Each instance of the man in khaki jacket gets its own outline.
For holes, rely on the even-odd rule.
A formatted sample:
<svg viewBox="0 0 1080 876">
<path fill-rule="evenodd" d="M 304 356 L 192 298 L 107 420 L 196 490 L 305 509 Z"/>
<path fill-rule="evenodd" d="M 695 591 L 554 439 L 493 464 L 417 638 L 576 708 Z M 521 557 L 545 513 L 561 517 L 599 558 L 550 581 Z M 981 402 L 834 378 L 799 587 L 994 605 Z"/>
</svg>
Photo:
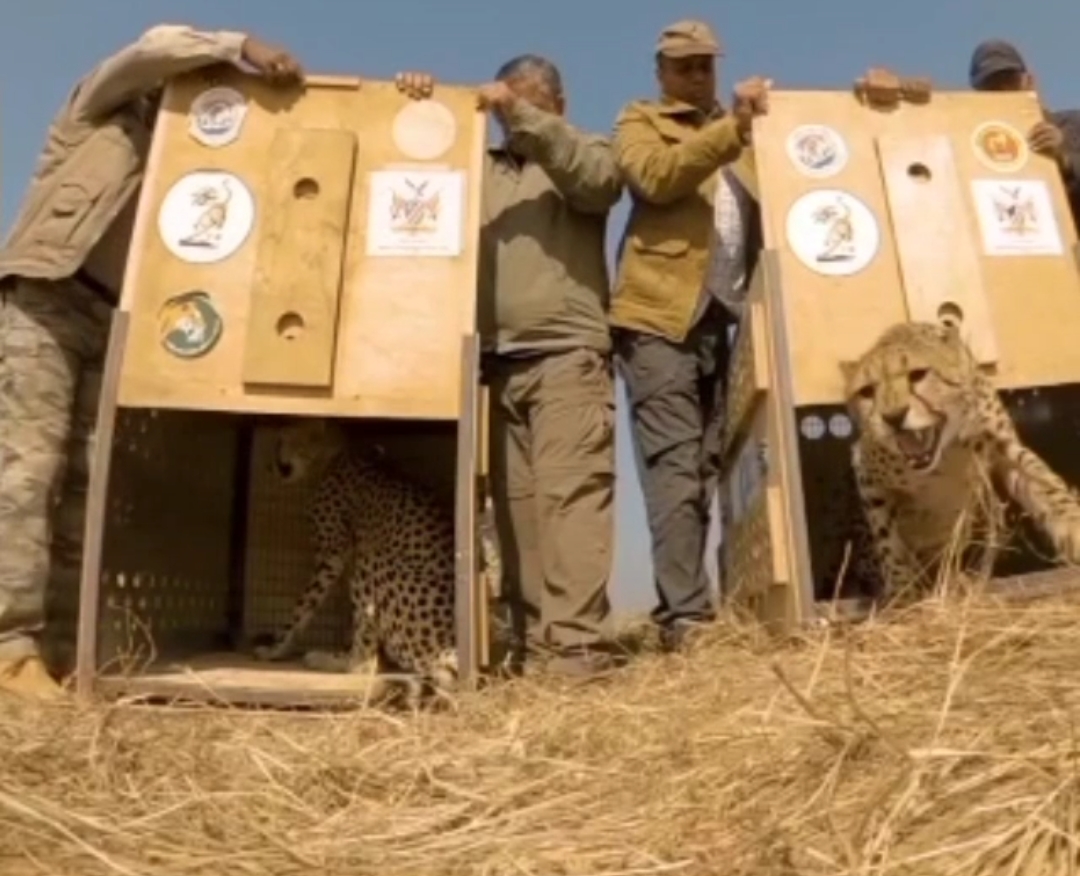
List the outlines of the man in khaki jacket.
<svg viewBox="0 0 1080 876">
<path fill-rule="evenodd" d="M 548 672 L 579 678 L 597 677 L 611 667 L 608 585 L 614 540 L 614 391 L 606 310 L 610 285 L 604 251 L 607 214 L 622 194 L 621 180 L 607 141 L 576 129 L 564 119 L 565 101 L 560 73 L 548 59 L 525 54 L 502 65 L 494 81 L 479 88 L 479 103 L 503 130 L 504 142 L 488 151 L 484 165 L 478 299 L 478 325 L 483 347 L 483 367 L 491 398 L 490 443 L 493 499 L 503 585 L 513 621 L 517 663 L 530 651 Z"/>
<path fill-rule="evenodd" d="M 163 83 L 170 76 L 222 62 L 252 68 L 276 84 L 295 85 L 303 75 L 291 55 L 240 32 L 201 32 L 184 26 L 160 25 L 101 63 L 79 82 L 54 121 L 21 210 L 0 253 L 0 689 L 47 698 L 61 693 L 41 660 L 38 639 L 44 627 L 47 586 L 78 592 L 90 444 L 94 427 L 108 327 L 122 281 L 137 198 Z"/>
<path fill-rule="evenodd" d="M 752 119 L 766 110 L 768 81 L 756 78 L 737 84 L 730 113 L 717 103 L 715 59 L 722 54 L 720 43 L 706 23 L 683 20 L 663 29 L 655 49 L 660 100 L 637 100 L 624 107 L 615 124 L 613 150 L 634 199 L 620 254 L 610 320 L 615 329 L 617 362 L 629 395 L 633 437 L 649 522 L 658 605 L 652 614 L 666 648 L 678 648 L 688 630 L 714 616 L 703 555 L 717 477 L 722 399 L 729 352 L 729 334 L 758 249 L 759 226 L 752 158 L 748 147 Z M 714 209 L 727 208 L 726 233 L 735 250 L 726 254 L 728 272 L 713 271 L 715 288 L 705 291 L 704 282 L 714 224 Z M 718 179 L 725 199 L 714 203 Z"/>
</svg>

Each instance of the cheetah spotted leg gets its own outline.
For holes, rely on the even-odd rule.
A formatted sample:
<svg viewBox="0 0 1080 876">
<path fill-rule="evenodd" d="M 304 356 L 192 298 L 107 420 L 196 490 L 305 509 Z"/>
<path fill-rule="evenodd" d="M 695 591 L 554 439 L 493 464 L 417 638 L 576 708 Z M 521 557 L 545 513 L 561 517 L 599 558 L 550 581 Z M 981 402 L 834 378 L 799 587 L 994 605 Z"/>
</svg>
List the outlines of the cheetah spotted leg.
<svg viewBox="0 0 1080 876">
<path fill-rule="evenodd" d="M 333 587 L 342 575 L 347 565 L 346 558 L 339 554 L 318 557 L 315 571 L 309 583 L 294 606 L 289 625 L 283 630 L 277 633 L 270 644 L 257 646 L 254 650 L 255 657 L 260 660 L 269 661 L 288 659 L 295 645 L 296 639 L 305 630 Z"/>
<path fill-rule="evenodd" d="M 1059 560 L 1071 564 L 1080 565 L 1080 501 L 1065 481 L 1050 468 L 1041 457 L 1021 444 L 1017 439 L 1002 449 L 1006 460 L 1006 469 L 1003 480 L 1007 495 L 1025 511 L 1049 539 Z"/>
<path fill-rule="evenodd" d="M 857 477 L 858 489 L 865 512 L 874 554 L 879 564 L 881 588 L 879 599 L 885 603 L 902 594 L 913 592 L 921 577 L 920 564 L 904 542 L 895 523 L 897 515 L 895 507 L 886 492 L 867 482 L 865 478 Z"/>
<path fill-rule="evenodd" d="M 457 689 L 459 675 L 457 653 L 455 649 L 445 649 L 431 658 L 421 661 L 418 672 L 407 677 L 403 697 L 406 708 L 415 710 L 421 706 L 428 691 L 432 691 L 438 698 L 448 700 Z"/>
<path fill-rule="evenodd" d="M 353 612 L 352 623 L 352 640 L 350 648 L 346 651 L 331 652 L 317 650 L 309 651 L 304 658 L 304 666 L 315 671 L 337 673 L 374 674 L 378 672 L 378 630 L 375 604 L 364 587 L 367 571 L 358 568 L 354 573 L 350 594 Z"/>
</svg>

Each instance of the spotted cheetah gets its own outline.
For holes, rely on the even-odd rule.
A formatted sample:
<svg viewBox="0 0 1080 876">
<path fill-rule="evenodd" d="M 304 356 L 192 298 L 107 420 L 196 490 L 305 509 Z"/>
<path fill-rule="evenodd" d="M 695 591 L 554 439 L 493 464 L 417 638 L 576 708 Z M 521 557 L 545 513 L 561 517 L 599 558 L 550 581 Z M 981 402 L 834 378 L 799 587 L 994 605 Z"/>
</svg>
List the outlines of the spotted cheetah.
<svg viewBox="0 0 1080 876">
<path fill-rule="evenodd" d="M 1080 503 L 1072 490 L 1036 453 L 1024 446 L 989 377 L 981 371 L 955 326 L 913 322 L 891 326 L 857 362 L 842 364 L 847 404 L 859 431 L 851 457 L 872 551 L 880 567 L 881 599 L 916 593 L 936 577 L 950 545 L 986 540 L 960 559 L 966 573 L 976 564 L 979 575 L 990 576 L 1006 506 L 1019 507 L 1048 538 L 1059 560 L 1080 563 Z"/>
<path fill-rule="evenodd" d="M 352 647 L 345 653 L 308 652 L 303 660 L 310 669 L 344 672 L 394 669 L 446 690 L 454 688 L 458 673 L 454 625 L 455 539 L 453 515 L 425 488 L 392 468 L 378 451 L 350 448 L 345 430 L 339 423 L 317 418 L 308 418 L 283 427 L 277 435 L 274 469 L 285 483 L 317 476 L 319 483 L 307 511 L 316 553 L 315 570 L 294 607 L 290 623 L 267 643 L 256 646 L 254 655 L 261 660 L 288 659 L 298 638 L 338 580 L 348 573 L 353 614 Z"/>
</svg>

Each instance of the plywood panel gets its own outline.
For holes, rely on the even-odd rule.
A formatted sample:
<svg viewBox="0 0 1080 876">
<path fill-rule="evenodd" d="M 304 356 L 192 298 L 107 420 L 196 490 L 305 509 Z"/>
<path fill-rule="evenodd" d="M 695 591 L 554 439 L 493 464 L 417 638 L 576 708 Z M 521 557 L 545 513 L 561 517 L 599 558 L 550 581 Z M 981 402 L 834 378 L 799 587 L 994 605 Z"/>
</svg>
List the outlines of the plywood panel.
<svg viewBox="0 0 1080 876">
<path fill-rule="evenodd" d="M 275 170 L 266 183 L 268 210 L 263 222 L 250 301 L 250 312 L 243 367 L 243 381 L 253 383 L 330 388 L 332 383 L 344 253 L 356 147 L 355 134 L 349 130 L 277 130 L 271 143 L 267 159 Z"/>
<path fill-rule="evenodd" d="M 457 419 L 460 403 L 460 353 L 462 337 L 474 331 L 480 172 L 485 142 L 485 123 L 471 88 L 439 85 L 431 101 L 415 102 L 398 93 L 392 82 L 311 76 L 303 94 L 281 95 L 253 77 L 226 69 L 189 75 L 171 84 L 165 97 L 143 189 L 121 305 L 132 318 L 119 395 L 120 405 L 423 419 Z M 287 386 L 244 383 L 246 340 L 257 318 L 253 292 L 260 269 L 260 242 L 270 227 L 275 186 L 283 170 L 269 155 L 279 131 L 350 131 L 358 144 L 349 201 L 335 349 L 321 353 L 332 362 L 332 377 L 317 368 Z M 432 257 L 368 255 L 369 185 L 373 171 L 456 172 L 465 175 L 459 215 L 462 230 L 460 253 Z M 173 184 L 195 170 L 232 174 L 251 196 L 251 228 L 227 258 L 188 262 L 170 252 L 159 230 L 159 212 Z M 207 353 L 184 357 L 169 352 L 162 343 L 162 308 L 170 298 L 193 291 L 205 292 L 221 320 L 220 336 Z M 210 148 L 191 136 L 189 114 L 194 101 L 210 87 L 233 87 L 248 98 L 240 135 L 234 142 Z M 379 213 L 376 220 L 385 224 L 393 218 Z M 274 266 L 276 274 L 294 269 Z"/>
<path fill-rule="evenodd" d="M 905 136 L 883 135 L 876 141 L 896 245 L 907 312 L 911 319 L 932 322 L 951 315 L 962 317 L 961 331 L 980 364 L 995 364 L 998 358 L 996 336 L 984 287 L 979 256 L 969 225 L 963 220 L 967 208 L 948 136 Z"/>
<path fill-rule="evenodd" d="M 1030 154 L 1013 169 L 989 167 L 980 160 L 973 141 L 977 128 L 988 122 L 1004 122 L 1023 135 L 1043 116 L 1034 94 L 935 93 L 927 105 L 902 104 L 890 111 L 874 111 L 846 92 L 773 92 L 768 115 L 755 123 L 755 150 L 764 216 L 765 245 L 779 254 L 779 277 L 793 378 L 794 405 L 838 403 L 843 397 L 839 361 L 856 358 L 889 323 L 923 315 L 909 312 L 904 269 L 915 286 L 934 271 L 927 254 L 918 269 L 913 256 L 903 260 L 898 240 L 908 253 L 919 250 L 919 239 L 930 235 L 910 218 L 917 213 L 925 224 L 951 224 L 952 242 L 965 238 L 977 256 L 981 283 L 996 342 L 997 383 L 1004 388 L 1050 385 L 1080 381 L 1080 346 L 1074 342 L 1075 326 L 1080 323 L 1080 280 L 1071 254 L 1077 238 L 1058 170 L 1051 160 Z M 881 240 L 874 258 L 860 271 L 849 276 L 827 276 L 806 267 L 794 253 L 786 231 L 789 208 L 806 192 L 833 188 L 857 197 L 875 215 Z M 1032 180 L 1045 182 L 1063 246 L 1061 255 L 990 256 L 985 253 L 972 197 L 973 180 L 1013 181 Z M 932 165 L 947 139 L 961 193 L 960 206 L 944 204 L 932 189 L 906 203 L 903 224 L 893 212 L 878 153 L 879 143 L 896 143 L 898 138 L 926 143 L 923 164 Z M 841 133 L 849 158 L 832 176 L 804 174 L 788 154 L 788 137 L 801 125 L 827 125 Z M 939 254 L 949 264 L 952 280 L 934 280 L 941 292 L 948 283 L 962 284 L 967 295 L 976 283 L 961 251 Z M 949 210 L 948 219 L 933 214 Z"/>
</svg>

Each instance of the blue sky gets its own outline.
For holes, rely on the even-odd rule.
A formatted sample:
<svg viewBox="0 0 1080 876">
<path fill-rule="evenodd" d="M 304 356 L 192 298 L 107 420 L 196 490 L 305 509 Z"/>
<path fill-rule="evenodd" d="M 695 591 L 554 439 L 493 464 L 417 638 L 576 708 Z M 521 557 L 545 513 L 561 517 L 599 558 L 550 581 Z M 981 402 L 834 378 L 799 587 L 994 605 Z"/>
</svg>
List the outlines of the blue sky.
<svg viewBox="0 0 1080 876">
<path fill-rule="evenodd" d="M 504 59 L 527 50 L 547 55 L 562 68 L 569 95 L 569 117 L 580 126 L 606 132 L 624 101 L 653 94 L 651 53 L 656 34 L 665 23 L 688 16 L 709 19 L 728 47 L 721 75 L 725 93 L 735 79 L 758 73 L 773 78 L 777 88 L 845 88 L 870 64 L 882 64 L 910 74 L 931 76 L 938 88 L 966 88 L 966 67 L 972 48 L 981 38 L 998 37 L 1015 41 L 1037 73 L 1046 104 L 1056 109 L 1080 107 L 1076 36 L 1080 31 L 1080 4 L 1069 0 L 1035 0 L 1026 4 L 989 0 L 825 0 L 816 4 L 788 0 L 732 0 L 714 4 L 652 0 L 547 0 L 541 3 L 447 0 L 256 2 L 252 0 L 116 0 L 77 3 L 72 0 L 33 0 L 24 5 L 8 1 L 0 25 L 0 218 L 4 231 L 13 217 L 51 117 L 75 81 L 101 59 L 156 23 L 188 23 L 198 27 L 248 30 L 268 40 L 286 44 L 313 73 L 352 73 L 385 79 L 402 69 L 426 69 L 445 81 L 468 83 L 486 80 Z M 620 609 L 647 609 L 652 603 L 647 534 L 625 420 L 621 410 L 618 454 L 620 482 L 614 597 Z M 612 216 L 612 243 L 624 222 L 625 204 Z"/>
</svg>

